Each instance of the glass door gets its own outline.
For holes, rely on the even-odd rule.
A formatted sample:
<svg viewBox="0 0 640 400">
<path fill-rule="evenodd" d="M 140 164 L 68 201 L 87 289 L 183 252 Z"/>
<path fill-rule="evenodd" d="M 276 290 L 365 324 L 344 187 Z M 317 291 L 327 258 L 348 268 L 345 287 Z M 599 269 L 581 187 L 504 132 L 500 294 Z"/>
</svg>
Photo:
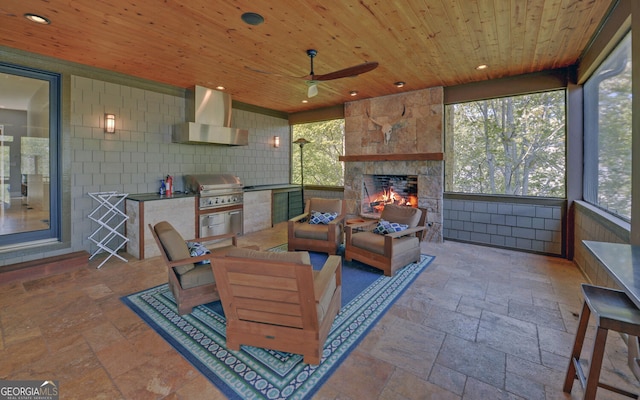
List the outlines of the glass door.
<svg viewBox="0 0 640 400">
<path fill-rule="evenodd" d="M 58 169 L 56 162 L 58 112 L 57 89 L 59 77 L 48 73 L 0 64 L 0 246 L 37 240 L 58 237 L 58 225 L 56 216 L 58 203 L 52 193 L 57 193 L 56 174 Z"/>
</svg>

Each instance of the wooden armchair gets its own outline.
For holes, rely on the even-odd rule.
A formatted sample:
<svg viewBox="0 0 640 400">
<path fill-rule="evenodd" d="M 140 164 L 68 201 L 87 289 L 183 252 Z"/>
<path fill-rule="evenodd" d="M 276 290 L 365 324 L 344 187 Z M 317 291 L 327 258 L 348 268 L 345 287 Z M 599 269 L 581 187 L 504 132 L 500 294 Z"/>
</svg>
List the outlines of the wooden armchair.
<svg viewBox="0 0 640 400">
<path fill-rule="evenodd" d="M 192 257 L 187 245 L 180 233 L 176 231 L 170 223 L 163 221 L 154 226 L 148 225 L 157 244 L 168 270 L 168 284 L 174 296 L 180 315 L 191 313 L 193 307 L 199 305 L 219 300 L 219 296 L 214 277 L 209 264 L 193 264 L 206 260 L 210 260 L 214 257 L 222 255 L 231 248 L 235 247 L 237 243 L 235 234 L 228 234 L 188 240 L 192 242 L 203 243 L 222 240 L 231 241 L 231 245 L 210 249 L 211 253 Z"/>
<path fill-rule="evenodd" d="M 310 198 L 307 202 L 305 208 L 304 213 L 293 218 L 288 221 L 288 251 L 303 250 L 321 252 L 327 253 L 331 255 L 336 255 L 338 247 L 343 243 L 343 228 L 345 216 L 342 199 L 336 199 Z M 322 223 L 315 223 L 313 212 L 318 213 L 336 215 L 335 219 L 328 221 L 323 218 L 316 218 Z"/>
<path fill-rule="evenodd" d="M 392 276 L 397 269 L 405 266 L 410 263 L 419 261 L 421 255 L 419 242 L 423 237 L 426 229 L 425 224 L 427 213 L 426 209 L 408 207 L 390 204 L 385 206 L 380 218 L 382 220 L 409 226 L 405 230 L 383 234 L 374 232 L 380 221 L 374 220 L 359 224 L 349 225 L 345 227 L 346 236 L 345 241 L 345 260 L 350 261 L 355 259 L 373 267 L 380 269 L 388 276 Z"/>
<path fill-rule="evenodd" d="M 239 350 L 242 344 L 304 355 L 305 363 L 320 364 L 323 348 L 333 322 L 341 306 L 341 257 L 329 256 L 321 271 L 313 271 L 308 252 L 266 252 L 247 249 L 232 249 L 223 257 L 218 257 L 211 261 L 227 323 L 226 331 L 227 347 L 232 350 Z"/>
</svg>

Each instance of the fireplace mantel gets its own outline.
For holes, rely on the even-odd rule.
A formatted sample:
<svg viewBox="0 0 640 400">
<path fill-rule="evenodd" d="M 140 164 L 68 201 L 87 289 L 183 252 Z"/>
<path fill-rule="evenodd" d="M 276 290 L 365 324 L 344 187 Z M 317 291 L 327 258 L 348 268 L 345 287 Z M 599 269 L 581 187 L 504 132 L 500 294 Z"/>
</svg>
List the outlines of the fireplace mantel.
<svg viewBox="0 0 640 400">
<path fill-rule="evenodd" d="M 444 153 L 419 153 L 397 154 L 383 154 L 361 155 L 351 155 L 339 156 L 339 161 L 350 162 L 375 161 L 422 161 L 427 160 L 442 161 L 444 158 Z"/>
</svg>

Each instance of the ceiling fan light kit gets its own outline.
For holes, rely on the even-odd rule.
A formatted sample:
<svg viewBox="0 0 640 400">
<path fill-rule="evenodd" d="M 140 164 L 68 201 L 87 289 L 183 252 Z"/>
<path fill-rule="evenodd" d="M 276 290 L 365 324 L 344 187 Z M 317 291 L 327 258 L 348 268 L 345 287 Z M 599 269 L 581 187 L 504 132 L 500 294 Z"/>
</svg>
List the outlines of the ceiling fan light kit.
<svg viewBox="0 0 640 400">
<path fill-rule="evenodd" d="M 310 98 L 311 98 L 317 95 L 318 93 L 318 82 L 316 81 L 307 81 L 308 86 L 309 85 L 307 93 L 307 97 Z"/>
</svg>

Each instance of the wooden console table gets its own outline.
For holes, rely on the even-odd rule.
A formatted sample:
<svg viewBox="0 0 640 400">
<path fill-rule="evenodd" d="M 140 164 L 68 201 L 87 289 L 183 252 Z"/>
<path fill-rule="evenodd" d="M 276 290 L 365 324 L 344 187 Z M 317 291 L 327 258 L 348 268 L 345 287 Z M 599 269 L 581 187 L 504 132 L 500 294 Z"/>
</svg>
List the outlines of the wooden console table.
<svg viewBox="0 0 640 400">
<path fill-rule="evenodd" d="M 625 292 L 638 308 L 640 308 L 640 246 L 626 244 L 589 241 L 583 241 L 584 246 L 602 263 L 609 274 L 615 281 Z M 629 365 L 636 378 L 640 379 L 640 345 L 637 337 L 630 336 L 628 341 Z"/>
</svg>

